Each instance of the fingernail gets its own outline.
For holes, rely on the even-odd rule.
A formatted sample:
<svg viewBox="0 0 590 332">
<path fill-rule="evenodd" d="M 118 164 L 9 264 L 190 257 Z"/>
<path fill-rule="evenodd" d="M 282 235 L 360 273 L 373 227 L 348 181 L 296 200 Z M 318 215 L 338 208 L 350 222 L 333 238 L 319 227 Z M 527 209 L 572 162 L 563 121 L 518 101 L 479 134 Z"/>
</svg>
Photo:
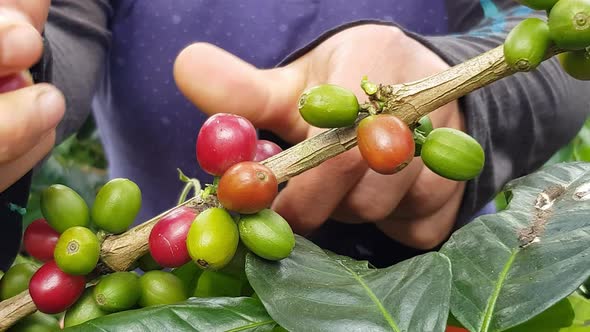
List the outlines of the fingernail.
<svg viewBox="0 0 590 332">
<path fill-rule="evenodd" d="M 48 88 L 39 95 L 37 99 L 40 116 L 42 117 L 44 130 L 48 130 L 56 127 L 62 118 L 64 114 L 65 108 L 64 98 L 62 94 L 58 90 L 54 89 Z"/>
<path fill-rule="evenodd" d="M 36 52 L 39 47 L 38 43 L 40 39 L 39 33 L 31 27 L 20 25 L 17 25 L 10 27 L 1 33 L 0 38 L 2 38 L 1 44 L 2 46 L 1 52 L 2 65 L 17 65 L 21 62 L 23 56 L 29 58 L 32 53 Z"/>
</svg>

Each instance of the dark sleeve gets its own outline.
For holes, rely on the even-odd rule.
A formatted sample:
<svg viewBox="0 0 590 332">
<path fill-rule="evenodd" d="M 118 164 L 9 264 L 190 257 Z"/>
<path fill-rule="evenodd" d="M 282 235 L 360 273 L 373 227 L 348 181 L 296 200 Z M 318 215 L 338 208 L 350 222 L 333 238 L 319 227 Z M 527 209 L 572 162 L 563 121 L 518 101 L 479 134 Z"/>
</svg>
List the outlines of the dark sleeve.
<svg viewBox="0 0 590 332">
<path fill-rule="evenodd" d="M 469 94 L 460 100 L 460 107 L 465 115 L 467 131 L 481 143 L 486 153 L 486 164 L 480 177 L 468 182 L 457 225 L 462 226 L 510 180 L 530 173 L 541 166 L 562 146 L 568 143 L 578 131 L 586 118 L 590 101 L 590 83 L 572 79 L 560 68 L 557 58 L 545 62 L 532 72 L 515 74 Z M 488 2 L 488 7 L 472 6 L 479 1 L 466 1 L 449 0 L 449 13 L 457 13 L 456 22 L 449 22 L 455 33 L 450 35 L 435 37 L 414 36 L 451 65 L 455 65 L 502 44 L 506 35 L 517 23 L 530 16 L 547 17 L 543 12 L 534 12 L 511 1 L 481 1 L 482 5 Z M 470 20 L 465 8 L 471 9 L 473 17 L 484 16 L 478 20 Z"/>
<path fill-rule="evenodd" d="M 52 69 L 53 73 L 52 83 L 58 87 L 65 95 L 67 108 L 64 118 L 58 127 L 57 138 L 58 143 L 77 130 L 88 116 L 91 109 L 91 101 L 102 74 L 111 36 L 108 29 L 109 19 L 112 14 L 112 8 L 109 0 L 53 0 L 45 28 L 45 35 L 50 44 L 53 61 Z"/>
</svg>

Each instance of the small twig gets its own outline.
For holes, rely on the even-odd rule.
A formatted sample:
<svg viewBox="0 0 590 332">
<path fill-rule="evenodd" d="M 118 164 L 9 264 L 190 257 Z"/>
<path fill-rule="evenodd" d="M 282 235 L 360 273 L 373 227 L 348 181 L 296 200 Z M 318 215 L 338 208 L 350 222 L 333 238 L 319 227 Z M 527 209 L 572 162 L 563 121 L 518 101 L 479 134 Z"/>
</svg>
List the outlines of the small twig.
<svg viewBox="0 0 590 332">
<path fill-rule="evenodd" d="M 37 310 L 27 289 L 19 294 L 4 301 L 0 302 L 0 331 L 4 331 L 17 322 L 21 319 L 33 313 Z"/>
<path fill-rule="evenodd" d="M 187 206 L 195 209 L 201 211 L 208 207 L 218 205 L 214 195 L 205 200 L 198 196 L 192 198 L 181 204 L 137 226 L 122 234 L 108 236 L 103 242 L 101 248 L 101 260 L 97 269 L 104 273 L 111 271 L 126 271 L 131 269 L 134 264 L 139 258 L 148 253 L 149 249 L 148 241 L 150 233 L 155 224 L 166 215 L 182 206 Z"/>
<path fill-rule="evenodd" d="M 380 85 L 376 94 L 380 100 L 386 100 L 382 111 L 394 114 L 409 125 L 413 124 L 425 115 L 452 101 L 457 99 L 475 90 L 514 73 L 504 61 L 503 48 L 500 46 L 481 55 L 433 76 L 415 82 L 393 85 Z M 304 141 L 262 162 L 274 172 L 279 182 L 283 182 L 307 170 L 317 166 L 327 160 L 356 146 L 356 126 L 346 128 L 332 129 Z"/>
</svg>

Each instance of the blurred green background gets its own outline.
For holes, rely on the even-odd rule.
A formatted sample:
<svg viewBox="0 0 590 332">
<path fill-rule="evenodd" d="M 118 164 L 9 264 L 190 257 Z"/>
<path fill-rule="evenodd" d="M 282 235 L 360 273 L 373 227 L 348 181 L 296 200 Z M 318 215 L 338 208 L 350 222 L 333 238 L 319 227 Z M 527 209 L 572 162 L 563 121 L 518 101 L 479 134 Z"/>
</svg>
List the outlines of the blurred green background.
<svg viewBox="0 0 590 332">
<path fill-rule="evenodd" d="M 53 184 L 64 184 L 75 190 L 91 205 L 99 188 L 107 181 L 107 163 L 102 146 L 93 118 L 89 117 L 78 133 L 69 137 L 59 145 L 55 147 L 51 155 L 40 169 L 34 175 L 26 214 L 23 219 L 24 225 L 23 229 L 34 220 L 42 217 L 40 207 L 40 192 L 45 188 Z"/>
</svg>

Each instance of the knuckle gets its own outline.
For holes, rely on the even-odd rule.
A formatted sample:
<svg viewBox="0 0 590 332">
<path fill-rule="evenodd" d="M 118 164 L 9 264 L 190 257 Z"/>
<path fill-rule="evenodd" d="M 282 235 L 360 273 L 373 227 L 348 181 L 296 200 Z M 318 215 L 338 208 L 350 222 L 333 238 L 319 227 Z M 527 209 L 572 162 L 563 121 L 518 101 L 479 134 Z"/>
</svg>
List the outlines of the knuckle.
<svg viewBox="0 0 590 332">
<path fill-rule="evenodd" d="M 423 229 L 418 232 L 416 232 L 408 239 L 412 245 L 414 247 L 421 250 L 430 250 L 436 247 L 444 241 L 445 237 L 431 230 L 427 229 Z"/>
<path fill-rule="evenodd" d="M 392 209 L 388 206 L 380 204 L 374 204 L 368 197 L 366 198 L 357 199 L 352 205 L 353 209 L 356 213 L 360 219 L 370 223 L 377 223 L 382 221 L 388 217 L 391 213 Z"/>
<path fill-rule="evenodd" d="M 27 141 L 29 138 L 28 130 L 26 126 L 10 125 L 10 121 L 1 121 L 5 124 L 0 126 L 0 161 L 6 161 L 15 158 L 19 151 L 21 146 L 27 145 Z"/>
</svg>

